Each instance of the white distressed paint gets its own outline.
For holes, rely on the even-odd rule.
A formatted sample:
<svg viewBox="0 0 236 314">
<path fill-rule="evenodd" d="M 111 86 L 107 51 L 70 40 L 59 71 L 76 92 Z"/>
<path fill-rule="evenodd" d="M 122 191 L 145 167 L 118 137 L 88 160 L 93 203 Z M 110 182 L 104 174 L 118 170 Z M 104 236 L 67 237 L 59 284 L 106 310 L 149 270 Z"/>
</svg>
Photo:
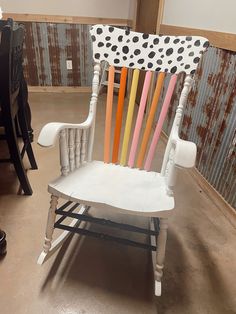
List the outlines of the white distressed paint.
<svg viewBox="0 0 236 314">
<path fill-rule="evenodd" d="M 236 9 L 236 1 L 234 0 L 217 1 L 213 0 L 200 0 L 196 1 L 182 0 L 165 0 L 164 14 L 162 23 L 165 24 L 183 27 L 203 29 L 215 31 L 232 33 L 236 33 L 235 13 Z"/>
</svg>

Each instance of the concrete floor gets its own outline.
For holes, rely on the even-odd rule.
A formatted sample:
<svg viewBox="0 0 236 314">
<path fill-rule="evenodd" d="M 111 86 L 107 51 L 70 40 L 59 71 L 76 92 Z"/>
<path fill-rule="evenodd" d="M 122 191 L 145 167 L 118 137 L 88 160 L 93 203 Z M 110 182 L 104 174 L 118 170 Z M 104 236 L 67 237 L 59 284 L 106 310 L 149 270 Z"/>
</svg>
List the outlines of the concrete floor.
<svg viewBox="0 0 236 314">
<path fill-rule="evenodd" d="M 222 314 L 236 313 L 236 230 L 222 213 L 222 209 L 205 194 L 188 171 L 181 171 L 176 189 L 176 208 L 170 220 L 163 283 L 163 295 L 159 298 L 153 297 L 153 279 L 151 258 L 149 253 L 140 249 L 113 244 L 90 238 L 80 238 L 76 235 L 67 241 L 61 249 L 41 267 L 35 263 L 42 248 L 49 201 L 47 190 L 47 182 L 59 174 L 58 152 L 57 147 L 50 149 L 40 148 L 35 141 L 33 145 L 38 164 L 40 170 L 27 172 L 35 194 L 30 197 L 17 195 L 18 183 L 11 166 L 1 165 L 0 172 L 0 227 L 7 232 L 8 252 L 5 258 L 0 260 L 0 314 L 75 313 L 110 313 L 141 313 Z M 83 121 L 88 111 L 87 103 L 89 95 L 67 94 L 31 94 L 30 99 L 36 140 L 40 129 L 46 122 L 53 121 L 78 122 Z M 104 105 L 102 100 L 98 107 L 98 118 L 95 148 L 95 158 L 102 159 L 103 127 Z M 146 225 L 147 221 L 136 217 L 127 217 L 128 220 L 137 224 Z M 160 143 L 159 148 L 161 153 L 157 155 L 154 166 L 159 165 L 165 144 Z M 122 221 L 125 217 L 108 213 L 107 217 Z"/>
</svg>

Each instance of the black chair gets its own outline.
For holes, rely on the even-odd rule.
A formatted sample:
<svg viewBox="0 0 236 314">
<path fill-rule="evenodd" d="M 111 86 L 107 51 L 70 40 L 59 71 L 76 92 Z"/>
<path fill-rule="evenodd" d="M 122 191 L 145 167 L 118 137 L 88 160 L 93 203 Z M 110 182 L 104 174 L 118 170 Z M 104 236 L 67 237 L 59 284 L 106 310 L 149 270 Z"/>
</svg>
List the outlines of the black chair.
<svg viewBox="0 0 236 314">
<path fill-rule="evenodd" d="M 23 68 L 22 64 L 23 60 L 22 56 L 24 36 L 24 26 L 15 24 L 11 18 L 6 21 L 1 21 L 0 26 L 1 37 L 0 50 L 0 125 L 4 130 L 4 134 L 1 134 L 0 139 L 6 140 L 11 158 L 1 159 L 0 162 L 11 162 L 13 163 L 22 188 L 26 195 L 32 195 L 32 190 L 24 168 L 23 159 L 25 152 L 27 153 L 32 169 L 37 169 L 37 165 L 34 156 L 31 144 L 31 137 L 30 139 L 31 130 L 27 121 L 27 115 L 29 115 L 27 99 L 27 86 L 23 76 Z M 17 124 L 23 141 L 23 147 L 20 152 L 19 143 L 17 135 Z"/>
</svg>

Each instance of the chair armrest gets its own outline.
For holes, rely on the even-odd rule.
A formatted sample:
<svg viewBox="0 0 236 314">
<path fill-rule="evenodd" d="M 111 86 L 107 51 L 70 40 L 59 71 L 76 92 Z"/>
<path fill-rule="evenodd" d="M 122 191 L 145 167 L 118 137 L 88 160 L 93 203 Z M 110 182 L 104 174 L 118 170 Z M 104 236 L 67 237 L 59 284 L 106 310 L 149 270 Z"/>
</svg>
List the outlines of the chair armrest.
<svg viewBox="0 0 236 314">
<path fill-rule="evenodd" d="M 178 138 L 176 141 L 175 151 L 174 156 L 174 162 L 175 166 L 185 168 L 191 168 L 195 166 L 195 165 L 197 150 L 196 144 L 192 142 L 183 140 Z"/>
<path fill-rule="evenodd" d="M 38 140 L 38 144 L 44 147 L 49 147 L 54 145 L 56 141 L 58 135 L 61 130 L 66 129 L 72 128 L 73 129 L 87 129 L 91 126 L 92 122 L 92 119 L 87 119 L 86 121 L 80 124 L 74 124 L 64 123 L 54 122 L 46 124 L 42 129 L 39 135 Z"/>
</svg>

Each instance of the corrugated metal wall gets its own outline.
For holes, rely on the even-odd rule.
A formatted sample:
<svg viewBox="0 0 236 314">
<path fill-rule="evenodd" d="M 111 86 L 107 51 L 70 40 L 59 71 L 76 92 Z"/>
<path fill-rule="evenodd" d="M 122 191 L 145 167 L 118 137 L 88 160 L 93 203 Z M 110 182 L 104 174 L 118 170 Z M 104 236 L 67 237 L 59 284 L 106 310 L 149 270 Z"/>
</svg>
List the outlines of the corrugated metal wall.
<svg viewBox="0 0 236 314">
<path fill-rule="evenodd" d="M 182 122 L 181 135 L 182 139 L 189 139 L 197 144 L 198 151 L 196 167 L 200 172 L 214 187 L 225 199 L 229 203 L 236 209 L 236 107 L 236 53 L 221 49 L 211 47 L 204 56 L 201 64 L 196 75 L 196 82 L 190 94 Z M 172 103 L 168 113 L 168 117 L 163 130 L 169 135 L 184 78 L 182 74 L 179 78 L 175 93 L 172 99 Z"/>
<path fill-rule="evenodd" d="M 92 76 L 92 53 L 89 32 L 90 26 L 88 25 L 69 24 L 24 22 L 25 28 L 26 29 L 24 58 L 25 72 L 25 76 L 29 85 L 36 86 L 91 86 Z M 66 60 L 72 60 L 72 70 L 67 70 L 66 65 Z"/>
</svg>

